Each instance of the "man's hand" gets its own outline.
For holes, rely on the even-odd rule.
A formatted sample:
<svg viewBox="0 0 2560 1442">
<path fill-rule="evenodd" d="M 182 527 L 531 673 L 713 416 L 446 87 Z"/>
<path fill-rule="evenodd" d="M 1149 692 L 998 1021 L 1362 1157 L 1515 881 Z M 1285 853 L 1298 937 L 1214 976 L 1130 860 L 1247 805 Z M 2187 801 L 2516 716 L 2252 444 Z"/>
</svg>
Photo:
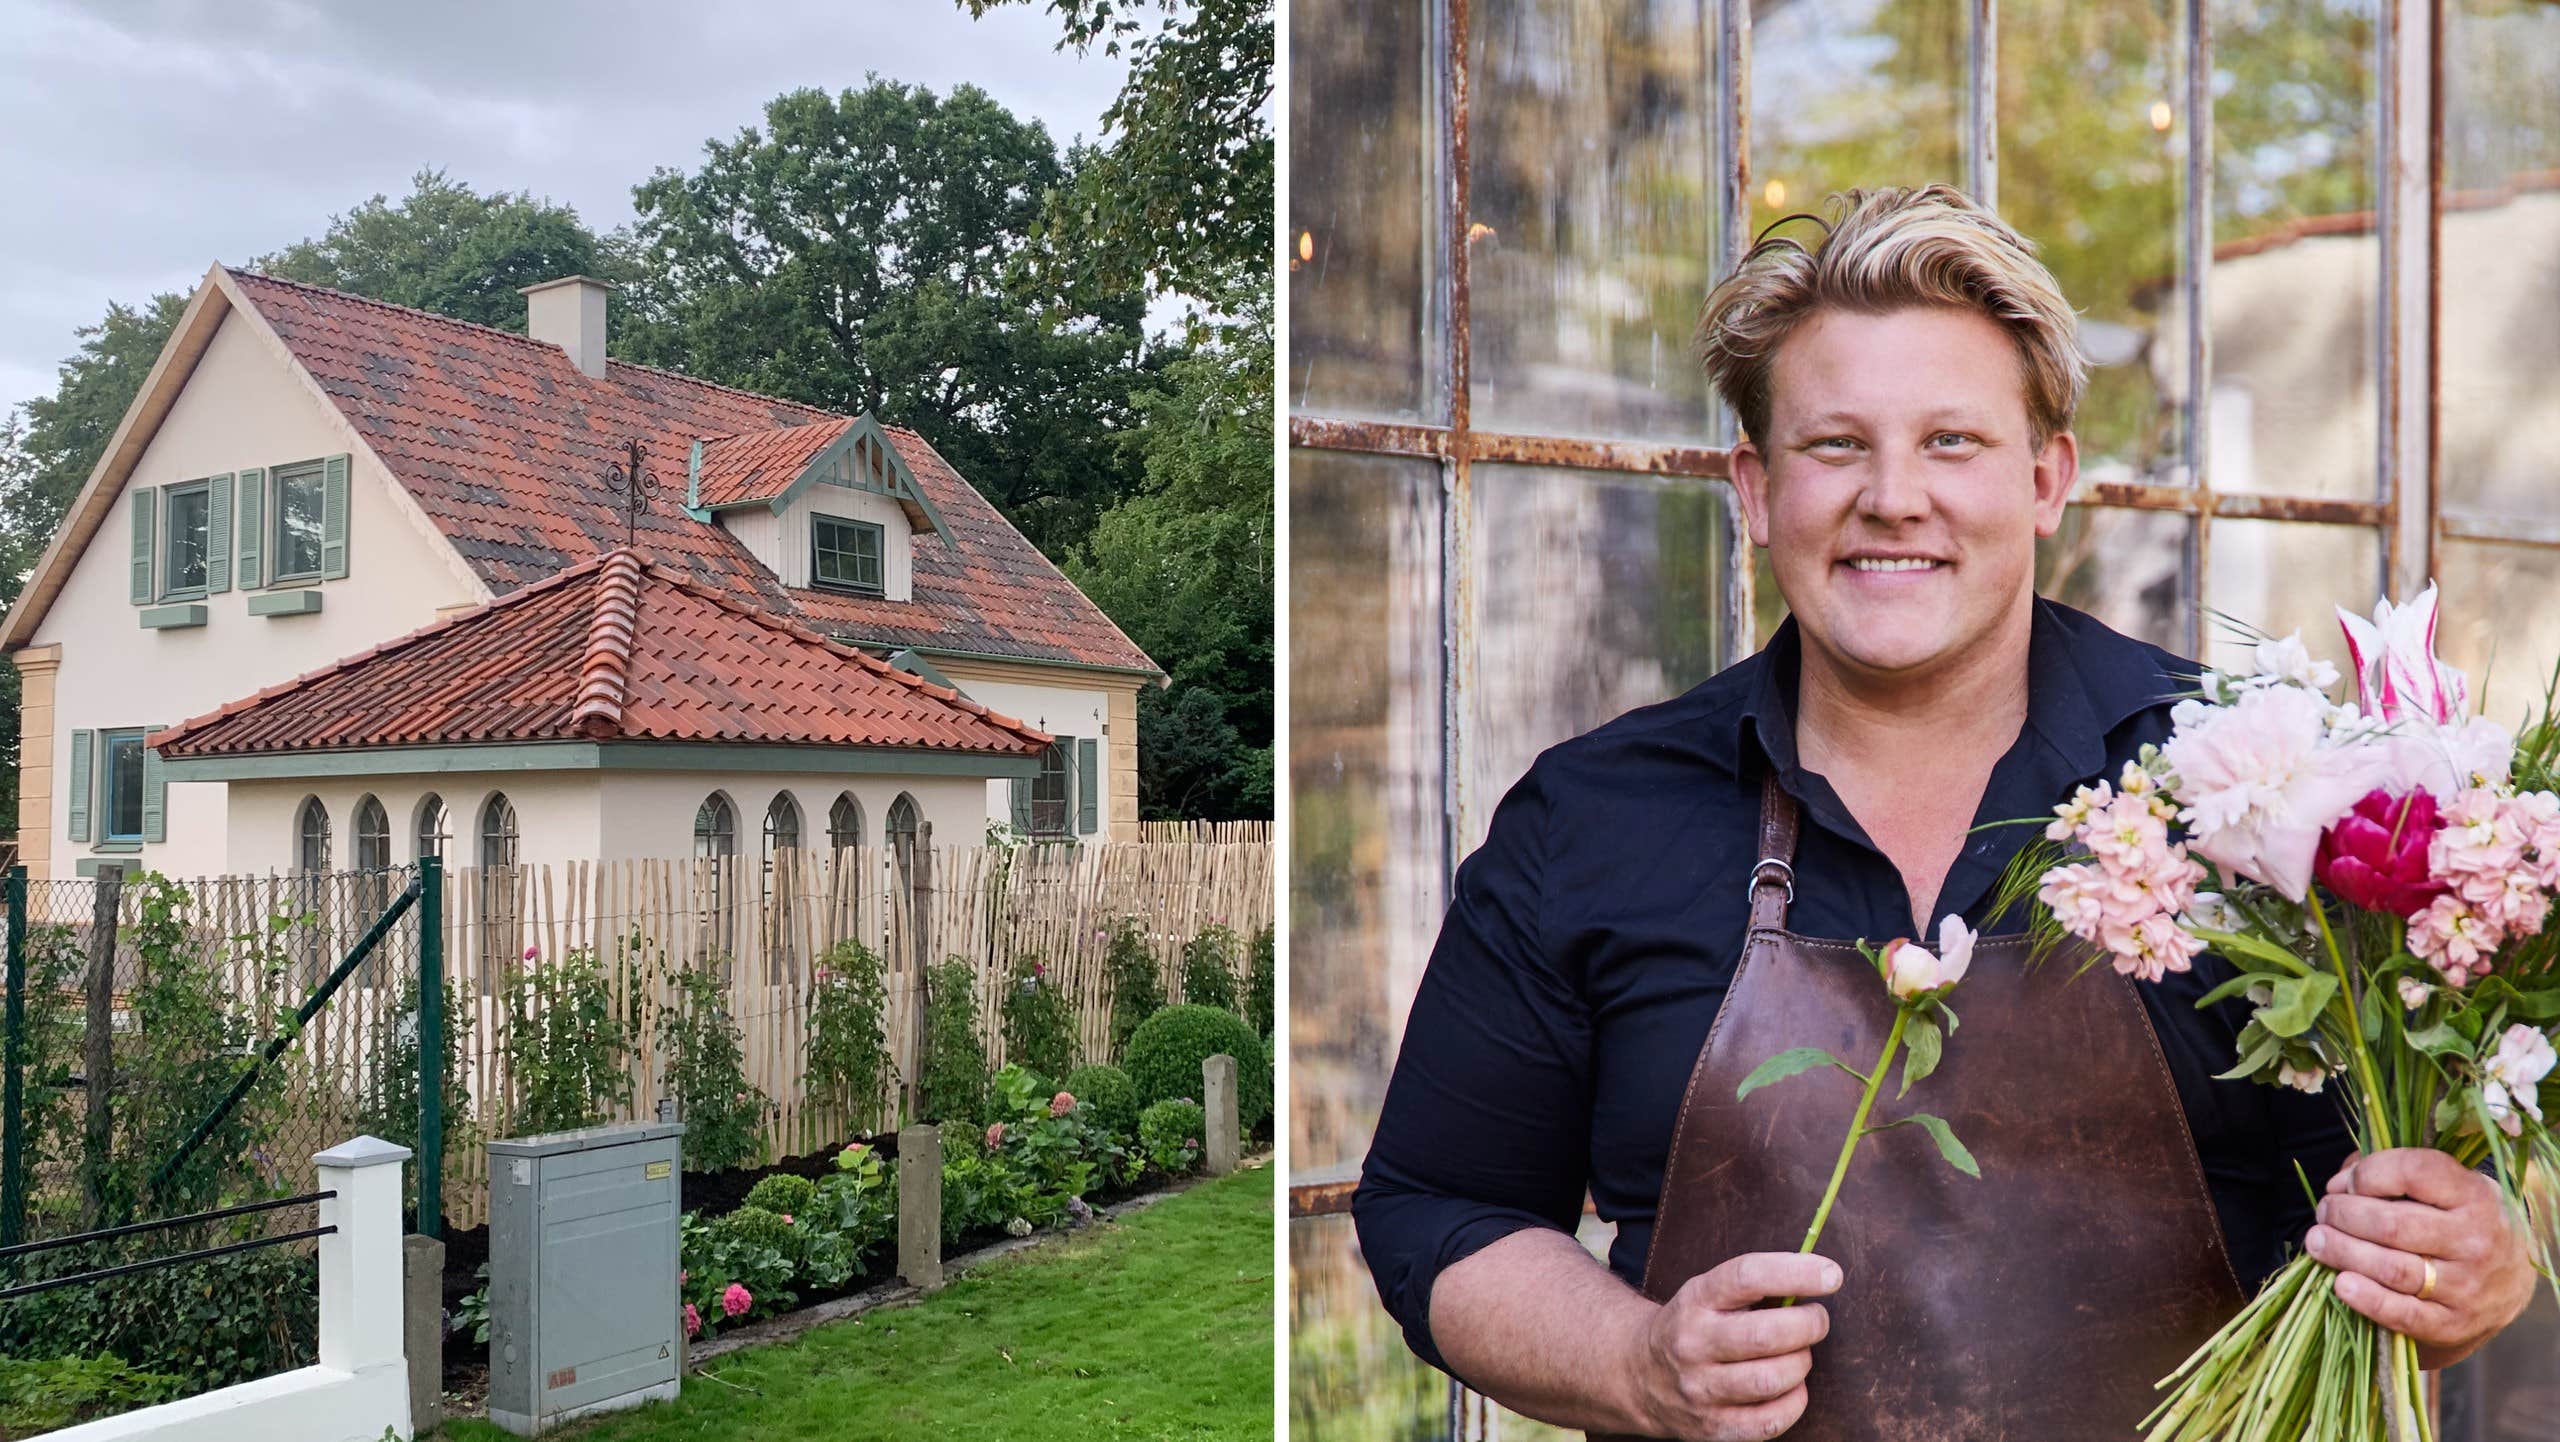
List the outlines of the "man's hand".
<svg viewBox="0 0 2560 1442">
<path fill-rule="evenodd" d="M 2420 1344 L 2420 1361 L 2429 1371 L 2447 1366 L 2474 1351 L 2515 1319 L 2531 1301 L 2536 1278 L 2525 1239 L 2496 1182 L 2432 1148 L 2404 1148 L 2351 1157 L 2329 1184 L 2305 1246 L 2314 1258 L 2338 1271 L 2335 1292 L 2351 1309 Z M 2435 1267 L 2434 1289 L 2422 1300 L 2428 1263 Z"/>
<path fill-rule="evenodd" d="M 1812 1346 L 1828 1333 L 1828 1311 L 1818 1303 L 1752 1310 L 1765 1299 L 1830 1295 L 1842 1284 L 1841 1268 L 1819 1255 L 1752 1253 L 1736 1257 L 1690 1280 L 1654 1314 L 1642 1347 L 1640 1393 L 1651 1433 L 1688 1442 L 1758 1442 L 1781 1435 L 1797 1421 L 1806 1405 Z"/>
</svg>

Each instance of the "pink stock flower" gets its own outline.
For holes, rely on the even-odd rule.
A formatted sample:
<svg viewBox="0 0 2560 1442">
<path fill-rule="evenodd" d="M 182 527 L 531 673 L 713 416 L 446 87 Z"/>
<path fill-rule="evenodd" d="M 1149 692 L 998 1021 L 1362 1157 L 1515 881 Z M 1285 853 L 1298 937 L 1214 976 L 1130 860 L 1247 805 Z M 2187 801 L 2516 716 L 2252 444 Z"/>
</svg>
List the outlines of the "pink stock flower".
<svg viewBox="0 0 2560 1442">
<path fill-rule="evenodd" d="M 1052 1117 L 1063 1117 L 1073 1110 L 1077 1104 L 1073 1095 L 1065 1091 L 1060 1091 L 1052 1098 L 1049 1110 Z"/>
<path fill-rule="evenodd" d="M 998 1149 L 1002 1144 L 1006 1130 L 1004 1122 L 995 1122 L 988 1125 L 983 1142 L 988 1150 Z"/>
<path fill-rule="evenodd" d="M 752 1295 L 742 1284 L 731 1282 L 720 1297 L 721 1306 L 725 1316 L 733 1319 L 747 1312 L 753 1305 Z"/>
<path fill-rule="evenodd" d="M 2413 916 L 2447 888 L 2429 865 L 2430 846 L 2438 831 L 2438 806 L 2433 793 L 2420 789 L 2398 797 L 2378 788 L 2367 793 L 2344 818 L 2323 835 L 2316 855 L 2315 873 L 2319 882 L 2356 907 L 2404 916 Z"/>
<path fill-rule="evenodd" d="M 2462 673 L 2436 659 L 2434 652 L 2438 594 L 2432 581 L 2418 597 L 2397 607 L 2382 599 L 2370 620 L 2338 607 L 2338 617 L 2346 637 L 2359 689 L 2359 708 L 2364 714 L 2393 722 L 2412 718 L 2441 725 L 2458 720 L 2467 710 L 2467 683 Z"/>
<path fill-rule="evenodd" d="M 688 1302 L 683 1306 L 683 1323 L 687 1338 L 699 1336 L 702 1324 L 696 1305 Z"/>
<path fill-rule="evenodd" d="M 2180 927 L 2175 916 L 2165 911 L 2152 913 L 2133 925 L 2119 946 L 2110 938 L 2114 967 L 2118 972 L 2145 981 L 2159 981 L 2166 973 L 2189 971 L 2193 957 L 2204 949 L 2204 943 Z"/>
<path fill-rule="evenodd" d="M 2516 795 L 2506 800 L 2505 808 L 2508 819 L 2525 839 L 2529 850 L 2526 863 L 2538 884 L 2548 890 L 2560 890 L 2560 798 L 2547 790 Z"/>
<path fill-rule="evenodd" d="M 2490 969 L 2491 956 L 2505 937 L 2495 926 L 2475 912 L 2458 894 L 2440 895 L 2408 923 L 2407 944 L 2412 953 L 2431 962 L 2448 986 L 2460 989 Z"/>
</svg>

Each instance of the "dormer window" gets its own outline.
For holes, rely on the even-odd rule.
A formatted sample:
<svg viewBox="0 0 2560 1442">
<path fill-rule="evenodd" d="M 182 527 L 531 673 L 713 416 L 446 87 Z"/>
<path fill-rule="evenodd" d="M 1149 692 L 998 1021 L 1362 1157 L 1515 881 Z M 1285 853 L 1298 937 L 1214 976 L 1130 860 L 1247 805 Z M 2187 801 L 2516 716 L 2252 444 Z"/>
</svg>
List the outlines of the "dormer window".
<svg viewBox="0 0 2560 1442">
<path fill-rule="evenodd" d="M 875 596 L 884 594 L 884 531 L 880 525 L 813 514 L 811 575 L 815 586 Z"/>
</svg>

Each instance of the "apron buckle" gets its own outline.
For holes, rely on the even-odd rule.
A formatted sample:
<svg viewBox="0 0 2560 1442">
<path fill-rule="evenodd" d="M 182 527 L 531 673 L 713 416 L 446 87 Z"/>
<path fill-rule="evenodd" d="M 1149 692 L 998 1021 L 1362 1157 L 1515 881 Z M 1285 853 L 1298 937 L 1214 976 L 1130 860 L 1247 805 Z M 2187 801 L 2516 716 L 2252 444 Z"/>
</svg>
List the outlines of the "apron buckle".
<svg viewBox="0 0 2560 1442">
<path fill-rule="evenodd" d="M 1792 905 L 1795 895 L 1792 866 L 1787 860 L 1776 857 L 1762 857 L 1754 867 L 1747 888 L 1747 895 L 1755 895 L 1763 881 L 1774 881 L 1784 887 L 1787 901 Z M 1775 869 L 1776 875 L 1769 875 L 1771 867 Z"/>
</svg>

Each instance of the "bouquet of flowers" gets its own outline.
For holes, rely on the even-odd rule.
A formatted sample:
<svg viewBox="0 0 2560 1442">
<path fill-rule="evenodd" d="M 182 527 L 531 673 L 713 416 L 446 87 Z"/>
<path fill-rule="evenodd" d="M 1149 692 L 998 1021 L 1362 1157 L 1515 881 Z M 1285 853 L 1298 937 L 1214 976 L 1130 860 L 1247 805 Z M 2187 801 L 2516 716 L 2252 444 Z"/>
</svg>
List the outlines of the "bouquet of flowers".
<svg viewBox="0 0 2560 1442">
<path fill-rule="evenodd" d="M 2520 735 L 2469 712 L 2465 677 L 2433 656 L 2436 596 L 2432 584 L 2416 601 L 2365 618 L 2340 611 L 2355 672 L 2355 699 L 2333 696 L 2341 678 L 2294 636 L 2258 642 L 2253 675 L 2203 674 L 2198 693 L 2177 703 L 2167 744 L 2145 748 L 2114 782 L 2081 788 L 2010 870 L 2002 899 L 2034 897 L 2031 927 L 2042 949 L 2068 934 L 2095 943 L 2118 971 L 2155 982 L 2210 947 L 2240 972 L 2198 1004 L 2244 997 L 2255 1006 L 2228 1077 L 2318 1092 L 2334 1080 L 2360 1149 L 2435 1148 L 2494 1174 L 2510 1202 L 2530 1215 L 2550 1202 L 2527 1178 L 2560 1160 L 2545 1108 L 2560 1106 L 2551 1031 L 2560 1014 L 2560 926 L 2550 925 L 2560 871 L 2560 730 L 2549 701 Z M 2416 1343 L 2380 1328 L 2336 1298 L 2332 1269 L 2297 1256 L 2169 1379 L 2167 1400 L 2143 1424 L 2148 1440 L 2428 1438 Z M 2552 1275 L 2550 1217 L 2533 1216 L 2537 1266 Z"/>
</svg>

